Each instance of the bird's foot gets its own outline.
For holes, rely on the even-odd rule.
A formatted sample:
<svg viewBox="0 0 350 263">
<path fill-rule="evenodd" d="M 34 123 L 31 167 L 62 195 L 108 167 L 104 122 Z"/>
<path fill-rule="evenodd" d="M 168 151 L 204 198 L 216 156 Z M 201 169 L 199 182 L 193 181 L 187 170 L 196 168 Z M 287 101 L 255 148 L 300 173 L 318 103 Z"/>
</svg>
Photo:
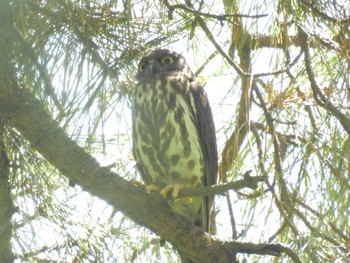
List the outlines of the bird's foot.
<svg viewBox="0 0 350 263">
<path fill-rule="evenodd" d="M 151 184 L 150 185 L 146 185 L 145 188 L 147 194 L 149 194 L 153 191 L 159 191 L 160 188 L 159 185 Z"/>
<path fill-rule="evenodd" d="M 168 185 L 162 189 L 161 189 L 160 193 L 162 197 L 162 198 L 166 198 L 167 194 L 172 191 L 172 196 L 173 198 L 177 198 L 179 191 L 181 187 L 181 185 L 179 184 L 171 184 L 169 185 Z"/>
<path fill-rule="evenodd" d="M 139 187 L 144 188 L 147 194 L 149 194 L 153 191 L 159 191 L 160 187 L 157 185 L 152 184 L 150 185 L 146 185 L 141 182 L 136 180 L 136 178 L 135 180 L 134 178 L 130 180 L 131 183 Z"/>
<path fill-rule="evenodd" d="M 134 184 L 134 185 L 139 187 L 144 188 L 145 186 L 142 182 L 138 181 L 134 178 L 133 177 L 130 181 L 130 183 Z"/>
<path fill-rule="evenodd" d="M 180 184 L 171 184 L 161 189 L 160 193 L 162 197 L 162 198 L 166 198 L 167 194 L 172 191 L 172 195 L 173 199 L 176 199 L 178 197 L 179 191 L 182 187 L 182 185 Z M 185 205 L 189 205 L 192 203 L 193 199 L 190 197 L 187 197 L 183 198 L 183 204 Z"/>
</svg>

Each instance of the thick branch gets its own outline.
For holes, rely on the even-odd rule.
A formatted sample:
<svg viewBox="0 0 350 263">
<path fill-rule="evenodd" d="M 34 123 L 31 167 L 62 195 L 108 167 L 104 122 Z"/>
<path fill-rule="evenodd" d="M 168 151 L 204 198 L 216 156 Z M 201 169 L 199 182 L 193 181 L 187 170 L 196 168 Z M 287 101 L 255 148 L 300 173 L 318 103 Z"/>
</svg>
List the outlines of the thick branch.
<svg viewBox="0 0 350 263">
<path fill-rule="evenodd" d="M 43 105 L 29 93 L 24 89 L 13 88 L 12 92 L 7 94 L 0 82 L 0 114 L 8 118 L 10 124 L 20 131 L 25 138 L 31 142 L 32 146 L 52 164 L 60 170 L 64 175 L 73 180 L 91 194 L 99 197 L 127 215 L 138 224 L 147 226 L 151 230 L 172 243 L 179 249 L 192 256 L 199 262 L 205 262 L 202 258 L 211 258 L 210 253 L 204 251 L 202 255 L 198 254 L 198 248 L 195 247 L 195 243 L 199 242 L 204 248 L 209 246 L 208 239 L 204 236 L 202 231 L 194 227 L 186 220 L 174 212 L 167 206 L 165 201 L 156 193 L 147 195 L 144 190 L 137 187 L 105 168 L 101 167 L 97 162 L 65 134 L 63 130 L 55 123 L 45 111 Z"/>
<path fill-rule="evenodd" d="M 147 195 L 144 190 L 139 188 L 101 166 L 89 155 L 65 134 L 63 130 L 51 119 L 40 102 L 24 89 L 19 89 L 13 82 L 13 89 L 9 92 L 0 84 L 0 114 L 9 119 L 9 123 L 21 132 L 24 137 L 30 141 L 33 147 L 66 176 L 79 184 L 87 191 L 94 195 L 99 197 L 124 213 L 137 223 L 147 227 L 166 240 L 170 241 L 175 247 L 185 253 L 196 262 L 231 262 L 234 252 L 254 253 L 254 246 L 248 252 L 240 242 L 224 242 L 210 236 L 170 209 L 157 193 Z M 266 254 L 277 255 L 266 250 Z"/>
<path fill-rule="evenodd" d="M 13 262 L 14 256 L 11 249 L 12 227 L 11 219 L 14 211 L 11 195 L 11 187 L 9 181 L 9 161 L 7 157 L 6 149 L 4 139 L 4 122 L 0 117 L 0 223 L 0 262 Z"/>
<path fill-rule="evenodd" d="M 14 261 L 14 255 L 11 249 L 12 228 L 12 224 L 11 220 L 14 209 L 11 194 L 11 186 L 9 182 L 9 177 L 10 167 L 6 149 L 4 137 L 5 137 L 5 122 L 0 113 L 0 262 L 9 263 Z M 13 22 L 11 8 L 11 3 L 8 1 L 2 1 L 0 4 L 0 67 L 0 86 L 5 87 L 8 85 L 8 81 L 6 77 L 8 70 L 8 60 L 12 59 L 10 49 L 12 42 L 12 35 L 9 35 L 9 31 L 12 27 Z M 0 98 L 2 95 L 0 91 Z"/>
</svg>

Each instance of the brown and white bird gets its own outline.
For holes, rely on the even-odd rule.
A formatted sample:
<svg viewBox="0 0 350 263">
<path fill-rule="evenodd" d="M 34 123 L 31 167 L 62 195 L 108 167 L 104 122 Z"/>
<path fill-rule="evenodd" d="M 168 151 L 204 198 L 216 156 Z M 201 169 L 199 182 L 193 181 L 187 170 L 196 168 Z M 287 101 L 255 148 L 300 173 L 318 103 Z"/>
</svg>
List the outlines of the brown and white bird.
<svg viewBox="0 0 350 263">
<path fill-rule="evenodd" d="M 133 102 L 133 150 L 138 169 L 144 182 L 150 185 L 157 185 L 162 189 L 161 194 L 165 195 L 172 190 L 174 198 L 168 202 L 171 208 L 205 231 L 211 233 L 216 232 L 212 213 L 213 207 L 213 197 L 176 198 L 178 189 L 182 187 L 201 187 L 216 184 L 217 180 L 217 151 L 215 129 L 211 110 L 206 93 L 188 66 L 183 56 L 172 51 L 164 49 L 151 51 L 144 55 L 138 66 L 137 83 L 134 93 Z M 183 262 L 192 262 L 187 257 L 181 256 Z"/>
</svg>

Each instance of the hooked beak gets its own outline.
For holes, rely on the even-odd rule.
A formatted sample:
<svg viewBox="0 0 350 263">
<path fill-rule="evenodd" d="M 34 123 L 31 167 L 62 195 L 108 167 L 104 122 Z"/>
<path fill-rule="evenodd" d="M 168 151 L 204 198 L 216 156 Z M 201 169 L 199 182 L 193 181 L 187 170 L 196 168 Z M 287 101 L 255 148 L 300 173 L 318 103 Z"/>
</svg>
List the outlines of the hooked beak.
<svg viewBox="0 0 350 263">
<path fill-rule="evenodd" d="M 159 73 L 159 65 L 154 61 L 150 61 L 150 62 L 147 66 L 146 70 L 146 74 L 151 77 L 155 77 L 156 74 Z"/>
</svg>

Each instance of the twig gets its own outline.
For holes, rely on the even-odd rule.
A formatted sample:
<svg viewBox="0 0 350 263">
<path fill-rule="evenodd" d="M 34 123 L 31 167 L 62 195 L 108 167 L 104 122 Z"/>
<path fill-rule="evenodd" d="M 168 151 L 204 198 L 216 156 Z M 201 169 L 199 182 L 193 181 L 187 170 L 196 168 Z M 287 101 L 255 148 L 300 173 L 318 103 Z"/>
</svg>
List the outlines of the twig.
<svg viewBox="0 0 350 263">
<path fill-rule="evenodd" d="M 287 247 L 283 245 L 279 244 L 266 244 L 268 243 L 259 244 L 240 242 L 235 242 L 231 241 L 233 242 L 228 242 L 225 247 L 228 249 L 230 249 L 235 252 L 240 253 L 253 254 L 266 255 L 279 256 L 283 253 L 286 253 L 294 262 L 298 263 L 302 263 L 302 261 L 299 257 L 294 251 Z"/>
<path fill-rule="evenodd" d="M 253 177 L 249 175 L 250 171 L 244 175 L 244 179 L 239 180 L 222 184 L 212 186 L 196 188 L 192 187 L 187 188 L 181 188 L 177 197 L 177 198 L 188 197 L 209 196 L 220 195 L 224 195 L 227 191 L 232 190 L 238 190 L 244 188 L 256 189 L 258 186 L 257 184 L 266 180 L 266 176 L 257 176 Z M 169 194 L 167 198 L 170 199 L 173 197 Z"/>
<path fill-rule="evenodd" d="M 216 19 L 221 22 L 222 21 L 226 21 L 230 23 L 232 23 L 232 22 L 229 18 L 235 17 L 252 18 L 254 19 L 266 17 L 268 15 L 266 14 L 250 15 L 234 14 L 214 15 L 215 14 L 206 13 L 190 8 L 187 6 L 182 4 L 172 5 L 166 0 L 163 0 L 164 5 L 169 9 L 169 18 L 172 19 L 173 17 L 173 12 L 177 9 L 181 9 L 187 12 L 194 14 L 195 16 L 199 16 Z"/>
<path fill-rule="evenodd" d="M 298 33 L 299 37 L 301 40 L 301 48 L 304 54 L 304 59 L 306 71 L 310 84 L 313 94 L 314 99 L 318 105 L 330 112 L 333 116 L 337 118 L 344 129 L 350 135 L 350 119 L 342 112 L 336 108 L 336 106 L 331 103 L 324 95 L 321 91 L 316 81 L 314 72 L 311 65 L 311 57 L 308 43 L 309 41 L 309 37 L 307 33 L 299 26 Z"/>
</svg>

